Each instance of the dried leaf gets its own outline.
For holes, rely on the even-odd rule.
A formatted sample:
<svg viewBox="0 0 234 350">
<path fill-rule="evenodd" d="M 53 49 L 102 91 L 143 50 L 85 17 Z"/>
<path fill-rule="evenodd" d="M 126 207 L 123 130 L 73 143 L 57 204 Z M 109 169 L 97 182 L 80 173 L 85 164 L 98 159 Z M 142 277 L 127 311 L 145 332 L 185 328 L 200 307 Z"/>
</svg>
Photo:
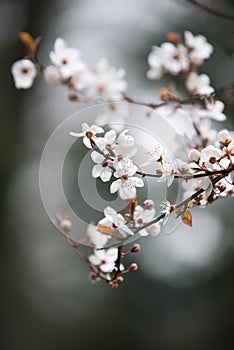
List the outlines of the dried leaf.
<svg viewBox="0 0 234 350">
<path fill-rule="evenodd" d="M 190 227 L 192 227 L 192 215 L 190 211 L 188 210 L 186 210 L 184 214 L 182 219 L 183 223 Z"/>
<path fill-rule="evenodd" d="M 40 43 L 41 38 L 39 37 L 35 39 L 28 33 L 26 32 L 19 32 L 18 36 L 20 40 L 25 47 L 27 51 L 27 56 L 35 56 L 36 52 L 38 48 L 38 44 Z"/>
<path fill-rule="evenodd" d="M 97 228 L 99 232 L 106 235 L 113 236 L 115 231 L 115 229 L 113 228 L 101 225 L 98 225 Z"/>
</svg>

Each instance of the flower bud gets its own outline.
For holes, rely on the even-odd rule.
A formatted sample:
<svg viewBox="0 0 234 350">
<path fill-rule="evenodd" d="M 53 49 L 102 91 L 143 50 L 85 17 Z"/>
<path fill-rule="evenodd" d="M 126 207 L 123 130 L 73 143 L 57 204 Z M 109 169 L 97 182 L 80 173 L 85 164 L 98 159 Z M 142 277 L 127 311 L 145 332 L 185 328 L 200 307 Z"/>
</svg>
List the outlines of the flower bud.
<svg viewBox="0 0 234 350">
<path fill-rule="evenodd" d="M 138 265 L 136 263 L 132 263 L 129 267 L 128 270 L 131 271 L 137 271 L 138 269 Z"/>
<path fill-rule="evenodd" d="M 152 200 L 148 200 L 150 199 L 144 201 L 144 209 L 150 210 L 154 209 L 154 201 Z"/>
<path fill-rule="evenodd" d="M 195 149 L 191 149 L 193 150 L 190 150 L 188 155 L 189 159 L 191 162 L 196 162 L 196 164 L 199 160 L 201 155 L 199 151 Z"/>
<path fill-rule="evenodd" d="M 61 219 L 61 221 L 59 223 L 60 228 L 65 232 L 68 233 L 71 231 L 72 226 L 72 222 L 70 220 L 66 219 Z"/>
<path fill-rule="evenodd" d="M 54 85 L 58 85 L 62 83 L 59 72 L 57 68 L 58 67 L 51 66 L 49 66 L 45 68 L 44 73 L 45 80 L 50 84 Z"/>
<path fill-rule="evenodd" d="M 131 249 L 132 254 L 133 253 L 136 253 L 140 251 L 141 249 L 140 245 L 138 244 L 134 244 Z"/>
<path fill-rule="evenodd" d="M 220 143 L 222 147 L 227 146 L 232 142 L 232 138 L 230 134 L 227 130 L 223 130 L 218 133 L 218 140 Z"/>
</svg>

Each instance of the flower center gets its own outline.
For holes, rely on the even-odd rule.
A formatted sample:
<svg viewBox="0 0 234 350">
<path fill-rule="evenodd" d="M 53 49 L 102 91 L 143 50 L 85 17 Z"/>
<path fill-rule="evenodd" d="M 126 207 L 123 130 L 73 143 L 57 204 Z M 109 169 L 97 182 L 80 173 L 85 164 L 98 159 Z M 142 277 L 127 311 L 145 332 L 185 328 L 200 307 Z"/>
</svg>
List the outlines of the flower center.
<svg viewBox="0 0 234 350">
<path fill-rule="evenodd" d="M 64 65 L 66 65 L 67 64 L 67 60 L 65 59 L 63 59 L 61 63 Z"/>
<path fill-rule="evenodd" d="M 99 85 L 97 88 L 98 93 L 102 94 L 105 90 L 105 87 L 103 85 Z"/>
<path fill-rule="evenodd" d="M 24 74 L 27 74 L 28 72 L 28 68 L 22 68 L 21 72 Z"/>
<path fill-rule="evenodd" d="M 125 174 L 121 177 L 122 179 L 123 180 L 128 180 L 128 176 L 129 175 Z"/>
<path fill-rule="evenodd" d="M 209 161 L 212 165 L 213 164 L 216 162 L 216 157 L 210 157 Z"/>
<path fill-rule="evenodd" d="M 108 165 L 108 161 L 106 160 L 104 160 L 102 164 L 103 167 L 107 167 Z"/>
<path fill-rule="evenodd" d="M 93 137 L 93 133 L 91 131 L 87 131 L 86 133 L 86 137 L 90 139 Z"/>
</svg>

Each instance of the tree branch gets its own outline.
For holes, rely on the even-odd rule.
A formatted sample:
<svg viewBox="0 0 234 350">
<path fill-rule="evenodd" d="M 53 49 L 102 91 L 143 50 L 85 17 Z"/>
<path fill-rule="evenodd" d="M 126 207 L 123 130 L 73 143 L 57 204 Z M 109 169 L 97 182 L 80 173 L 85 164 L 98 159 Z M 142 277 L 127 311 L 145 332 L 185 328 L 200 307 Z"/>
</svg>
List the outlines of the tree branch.
<svg viewBox="0 0 234 350">
<path fill-rule="evenodd" d="M 201 3 L 200 1 L 194 0 L 184 0 L 204 10 L 205 11 L 215 15 L 219 17 L 221 17 L 230 20 L 234 20 L 234 13 L 229 13 L 225 11 L 226 12 L 224 12 L 219 9 L 214 8 L 207 4 Z"/>
</svg>

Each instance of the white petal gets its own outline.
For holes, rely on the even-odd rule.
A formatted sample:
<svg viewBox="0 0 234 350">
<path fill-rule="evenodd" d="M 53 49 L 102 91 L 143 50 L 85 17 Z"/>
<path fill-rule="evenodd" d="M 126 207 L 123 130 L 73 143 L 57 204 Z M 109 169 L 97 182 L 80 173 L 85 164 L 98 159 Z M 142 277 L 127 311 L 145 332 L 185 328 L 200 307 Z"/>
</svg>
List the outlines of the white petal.
<svg viewBox="0 0 234 350">
<path fill-rule="evenodd" d="M 121 186 L 121 182 L 123 182 L 119 179 L 115 181 L 111 184 L 110 189 L 110 193 L 114 193 L 118 191 L 119 190 Z"/>
<path fill-rule="evenodd" d="M 136 188 L 131 186 L 128 186 L 124 185 L 126 186 L 121 186 L 119 190 L 119 194 L 122 200 L 123 199 L 130 199 L 136 197 Z"/>
<path fill-rule="evenodd" d="M 116 210 L 109 206 L 104 209 L 104 213 L 105 217 L 113 223 L 113 219 L 117 214 Z"/>
<path fill-rule="evenodd" d="M 121 235 L 122 233 L 123 237 L 125 237 L 129 235 L 134 235 L 134 232 L 126 225 L 122 225 L 118 227 L 118 229 Z"/>
<path fill-rule="evenodd" d="M 142 187 L 144 186 L 144 182 L 141 178 L 135 177 L 133 177 L 129 179 L 131 182 L 131 184 L 137 187 Z"/>
<path fill-rule="evenodd" d="M 90 129 L 89 125 L 85 122 L 83 122 L 81 126 L 82 126 L 82 130 L 85 132 L 90 131 Z"/>
<path fill-rule="evenodd" d="M 83 131 L 82 133 L 70 132 L 69 133 L 70 135 L 76 137 L 83 137 L 84 135 Z"/>
<path fill-rule="evenodd" d="M 91 157 L 94 162 L 99 164 L 103 162 L 105 158 L 103 155 L 95 151 L 91 153 Z"/>
<path fill-rule="evenodd" d="M 98 164 L 94 166 L 92 170 L 92 177 L 94 178 L 98 178 L 100 175 L 102 170 L 102 166 L 99 164 Z"/>
<path fill-rule="evenodd" d="M 90 131 L 94 133 L 94 134 L 103 133 L 104 132 L 103 128 L 100 127 L 96 125 L 92 125 L 90 128 Z"/>
<path fill-rule="evenodd" d="M 140 236 L 145 237 L 149 235 L 149 234 L 146 229 L 143 229 L 138 232 Z"/>
<path fill-rule="evenodd" d="M 101 260 L 95 255 L 93 254 L 88 257 L 88 258 L 91 264 L 95 265 L 99 265 L 101 262 Z"/>
<path fill-rule="evenodd" d="M 83 139 L 83 141 L 84 145 L 88 148 L 92 148 L 91 143 L 89 138 L 85 136 Z"/>
<path fill-rule="evenodd" d="M 109 263 L 101 264 L 100 267 L 101 271 L 105 273 L 112 272 L 115 266 L 116 265 L 112 262 L 113 263 Z"/>
<path fill-rule="evenodd" d="M 108 262 L 115 262 L 118 256 L 118 249 L 114 247 L 113 248 L 109 248 L 106 252 L 106 258 Z"/>
<path fill-rule="evenodd" d="M 105 167 L 103 168 L 102 166 L 102 169 L 100 177 L 103 182 L 105 182 L 109 181 L 112 175 L 112 172 L 110 168 L 109 167 Z"/>
</svg>

